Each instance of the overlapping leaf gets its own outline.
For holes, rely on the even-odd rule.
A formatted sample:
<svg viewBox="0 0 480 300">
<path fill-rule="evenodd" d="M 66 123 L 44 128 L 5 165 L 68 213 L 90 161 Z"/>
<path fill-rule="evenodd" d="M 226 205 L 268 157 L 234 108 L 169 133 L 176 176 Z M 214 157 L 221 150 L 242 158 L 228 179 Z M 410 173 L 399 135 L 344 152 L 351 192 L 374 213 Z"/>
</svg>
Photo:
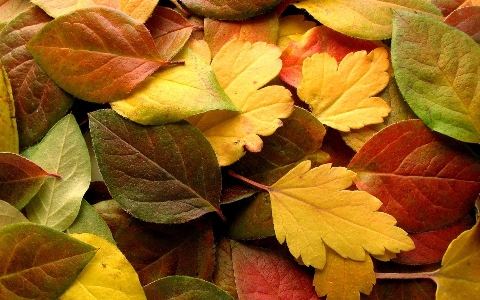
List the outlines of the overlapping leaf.
<svg viewBox="0 0 480 300">
<path fill-rule="evenodd" d="M 343 131 L 350 131 L 350 129 L 358 129 L 370 124 L 381 123 L 391 110 L 390 106 L 381 98 L 373 96 L 382 90 L 388 84 L 389 78 L 387 71 L 389 64 L 387 51 L 383 48 L 377 48 L 368 54 L 364 50 L 348 54 L 338 66 L 334 58 L 326 53 L 318 53 L 309 58 L 305 59 L 302 70 L 303 76 L 301 84 L 297 91 L 300 98 L 309 104 L 312 109 L 312 113 L 325 125 Z"/>
<path fill-rule="evenodd" d="M 90 127 L 96 155 L 103 177 L 113 197 L 125 209 L 134 216 L 146 221 L 160 223 L 183 223 L 218 209 L 219 205 L 219 195 L 221 187 L 221 176 L 215 154 L 208 142 L 199 131 L 186 122 L 182 122 L 160 126 L 142 126 L 126 120 L 111 110 L 101 110 L 90 114 Z"/>
<path fill-rule="evenodd" d="M 467 7 L 456 10 L 445 19 L 445 23 L 462 31 L 466 33 L 470 36 L 480 45 L 480 6 L 470 6 L 472 7 Z"/>
<path fill-rule="evenodd" d="M 0 228 L 4 227 L 11 224 L 26 222 L 29 222 L 27 218 L 17 209 L 7 202 L 0 200 Z"/>
<path fill-rule="evenodd" d="M 235 20 L 246 19 L 263 13 L 271 9 L 276 5 L 282 1 L 280 0 L 250 0 L 246 1 L 226 0 L 183 0 L 182 3 L 190 10 L 199 15 L 214 19 L 225 20 Z"/>
<path fill-rule="evenodd" d="M 310 29 L 316 26 L 316 22 L 305 20 L 305 17 L 302 15 L 288 15 L 279 19 L 279 25 L 277 45 L 282 51 L 287 47 L 290 42 L 300 40 L 303 34 L 304 34 Z"/>
<path fill-rule="evenodd" d="M 215 261 L 215 270 L 213 275 L 212 282 L 223 290 L 235 299 L 238 299 L 238 294 L 236 286 L 232 258 L 232 254 L 231 245 L 229 240 L 225 238 L 221 238 L 217 243 Z"/>
<path fill-rule="evenodd" d="M 53 81 L 68 92 L 83 100 L 100 103 L 110 102 L 124 98 L 133 88 L 158 68 L 169 63 L 162 60 L 156 48 L 150 33 L 143 24 L 131 18 L 122 12 L 114 9 L 103 7 L 95 7 L 76 11 L 70 14 L 61 16 L 44 26 L 37 35 L 27 43 L 27 47 L 37 62 Z"/>
<path fill-rule="evenodd" d="M 12 92 L 9 79 L 7 74 L 3 66 L 0 66 L 0 152 L 9 152 L 18 153 L 19 149 L 19 141 L 17 129 L 17 124 L 15 116 L 15 111 L 14 100 L 12 96 Z"/>
<path fill-rule="evenodd" d="M 1 29 L 10 21 L 29 8 L 34 5 L 28 0 L 5 0 L 1 2 L 0 7 L 0 29 Z"/>
<path fill-rule="evenodd" d="M 425 123 L 429 128 L 462 141 L 480 143 L 480 91 L 477 87 L 479 83 L 480 65 L 480 47 L 466 34 L 443 23 L 424 16 L 404 11 L 396 11 L 394 21 L 392 44 L 392 63 L 399 88 L 411 108 Z"/>
</svg>

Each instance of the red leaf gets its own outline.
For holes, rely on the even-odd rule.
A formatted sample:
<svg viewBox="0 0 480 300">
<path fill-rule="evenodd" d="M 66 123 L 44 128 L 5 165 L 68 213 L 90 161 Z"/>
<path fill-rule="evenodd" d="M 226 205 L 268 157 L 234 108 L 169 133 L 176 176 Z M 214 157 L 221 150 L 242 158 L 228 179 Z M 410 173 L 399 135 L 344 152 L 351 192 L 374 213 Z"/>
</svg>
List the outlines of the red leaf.
<svg viewBox="0 0 480 300">
<path fill-rule="evenodd" d="M 280 255 L 264 249 L 232 242 L 232 256 L 237 289 L 240 300 L 245 299 L 252 300 L 283 299 L 287 300 L 296 299 L 319 299 L 317 296 L 312 284 L 313 276 L 307 269 L 300 266 L 294 261 Z"/>
<path fill-rule="evenodd" d="M 453 12 L 445 19 L 445 23 L 462 31 L 466 33 L 472 37 L 476 42 L 480 44 L 480 6 L 469 6 L 467 7 L 458 9 Z"/>
<path fill-rule="evenodd" d="M 364 190 L 380 199 L 383 203 L 381 210 L 394 216 L 398 222 L 398 226 L 410 232 L 419 232 L 435 230 L 454 224 L 463 217 L 473 208 L 475 200 L 480 192 L 480 162 L 472 156 L 472 152 L 464 144 L 432 131 L 419 120 L 409 120 L 390 125 L 375 135 L 362 147 L 349 164 L 348 168 L 357 173 L 355 183 L 360 190 Z"/>
</svg>

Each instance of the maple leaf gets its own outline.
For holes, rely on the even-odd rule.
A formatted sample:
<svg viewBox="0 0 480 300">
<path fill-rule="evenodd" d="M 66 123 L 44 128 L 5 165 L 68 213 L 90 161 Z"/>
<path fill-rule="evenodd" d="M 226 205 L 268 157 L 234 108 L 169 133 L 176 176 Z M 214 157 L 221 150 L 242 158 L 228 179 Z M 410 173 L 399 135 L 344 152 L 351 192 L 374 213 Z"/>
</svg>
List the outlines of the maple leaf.
<svg viewBox="0 0 480 300">
<path fill-rule="evenodd" d="M 350 129 L 358 129 L 370 124 L 374 124 L 383 122 L 382 118 L 387 116 L 391 109 L 385 101 L 378 97 L 371 97 L 386 87 L 390 78 L 387 72 L 389 64 L 387 51 L 383 48 L 376 48 L 367 55 L 366 50 L 347 54 L 338 66 L 335 58 L 326 53 L 318 53 L 309 58 L 305 59 L 302 70 L 303 76 L 300 86 L 297 91 L 300 98 L 309 104 L 314 114 L 323 124 L 341 131 L 350 131 Z"/>
<path fill-rule="evenodd" d="M 220 165 L 223 166 L 231 164 L 239 159 L 246 153 L 245 148 L 252 152 L 259 152 L 262 148 L 263 143 L 259 135 L 267 136 L 272 134 L 276 129 L 282 125 L 280 118 L 287 118 L 293 111 L 293 102 L 290 92 L 283 87 L 274 85 L 261 88 L 277 75 L 281 69 L 280 50 L 274 45 L 258 42 L 253 44 L 236 39 L 225 44 L 212 61 L 212 67 L 221 86 L 235 105 L 242 112 L 218 111 L 211 111 L 187 119 L 200 130 L 211 144 L 216 153 Z"/>
</svg>

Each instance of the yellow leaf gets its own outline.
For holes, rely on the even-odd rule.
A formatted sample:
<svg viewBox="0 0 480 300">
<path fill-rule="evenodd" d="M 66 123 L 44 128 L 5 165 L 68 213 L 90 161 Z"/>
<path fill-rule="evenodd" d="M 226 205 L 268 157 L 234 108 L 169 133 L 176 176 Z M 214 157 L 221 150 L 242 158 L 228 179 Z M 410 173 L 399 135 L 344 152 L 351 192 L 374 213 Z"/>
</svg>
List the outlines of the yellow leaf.
<svg viewBox="0 0 480 300">
<path fill-rule="evenodd" d="M 312 28 L 316 26 L 316 22 L 305 20 L 304 15 L 289 15 L 279 19 L 279 29 L 277 43 L 278 47 L 283 50 L 290 42 L 299 40 L 305 32 Z"/>
<path fill-rule="evenodd" d="M 79 240 L 98 248 L 96 254 L 65 293 L 58 300 L 113 300 L 146 300 L 145 294 L 141 285 L 137 274 L 120 250 L 104 239 L 89 233 L 83 233 L 81 234 L 72 234 L 71 236 Z"/>
<path fill-rule="evenodd" d="M 139 21 L 143 23 L 150 17 L 154 9 L 158 3 L 158 0 L 121 0 L 121 10 L 130 16 Z"/>
<path fill-rule="evenodd" d="M 19 144 L 16 120 L 15 117 L 15 110 L 11 87 L 7 74 L 5 70 L 2 65 L 0 72 L 0 152 L 6 152 L 19 153 Z"/>
<path fill-rule="evenodd" d="M 241 158 L 245 153 L 245 149 L 252 152 L 257 152 L 262 149 L 263 143 L 259 135 L 265 136 L 273 134 L 276 129 L 282 125 L 280 118 L 287 118 L 293 111 L 293 102 L 290 92 L 283 87 L 274 85 L 261 88 L 265 85 L 279 73 L 282 64 L 280 58 L 281 51 L 274 45 L 258 42 L 253 44 L 235 39 L 227 43 L 216 55 L 212 62 L 212 67 L 221 86 L 235 105 L 242 112 L 212 111 L 187 119 L 202 132 L 209 141 L 216 153 L 221 166 L 229 165 Z"/>
<path fill-rule="evenodd" d="M 477 299 L 480 294 L 480 278 L 479 274 L 480 266 L 480 226 L 478 222 L 473 228 L 464 232 L 451 242 L 442 260 L 442 265 L 440 269 L 433 273 L 433 278 L 437 285 L 436 300 L 454 300 Z"/>
<path fill-rule="evenodd" d="M 368 253 L 364 261 L 357 261 L 343 258 L 327 247 L 327 258 L 325 266 L 323 270 L 316 270 L 314 275 L 313 284 L 317 293 L 321 297 L 327 295 L 327 300 L 360 300 L 360 292 L 369 295 L 376 281 L 373 263 Z"/>
<path fill-rule="evenodd" d="M 294 257 L 302 256 L 303 263 L 322 270 L 326 261 L 325 243 L 342 257 L 360 261 L 366 260 L 365 250 L 374 255 L 384 255 L 386 250 L 394 253 L 411 250 L 414 246 L 413 242 L 401 228 L 395 226 L 396 220 L 390 215 L 377 211 L 382 204 L 378 199 L 364 191 L 358 191 L 342 190 L 349 187 L 356 174 L 344 168 L 338 167 L 331 168 L 331 164 L 326 164 L 310 170 L 311 165 L 310 161 L 303 161 L 269 188 L 271 199 L 273 223 L 277 238 L 280 243 L 286 241 L 290 251 Z"/>
<path fill-rule="evenodd" d="M 368 54 L 363 50 L 346 55 L 339 66 L 333 57 L 326 53 L 317 53 L 304 61 L 302 69 L 303 78 L 297 92 L 301 99 L 310 105 L 313 113 L 323 124 L 341 131 L 350 131 L 350 129 L 358 129 L 370 124 L 374 124 L 383 122 L 382 118 L 387 116 L 391 109 L 385 101 L 378 97 L 372 97 L 387 86 L 389 79 L 389 75 L 387 71 L 389 64 L 387 51 L 383 48 L 377 48 Z"/>
</svg>

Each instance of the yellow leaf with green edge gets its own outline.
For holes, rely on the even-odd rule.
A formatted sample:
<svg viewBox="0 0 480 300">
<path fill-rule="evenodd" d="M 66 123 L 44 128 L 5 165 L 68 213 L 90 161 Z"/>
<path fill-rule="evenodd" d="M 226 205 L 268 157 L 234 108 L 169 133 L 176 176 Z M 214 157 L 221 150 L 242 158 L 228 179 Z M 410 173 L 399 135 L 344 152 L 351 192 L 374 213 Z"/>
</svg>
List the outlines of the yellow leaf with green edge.
<svg viewBox="0 0 480 300">
<path fill-rule="evenodd" d="M 444 255 L 441 268 L 437 271 L 433 272 L 433 280 L 437 283 L 436 300 L 454 300 L 477 299 L 480 294 L 480 278 L 479 274 L 480 266 L 480 226 L 478 222 L 473 228 L 462 233 L 456 239 L 452 241 Z"/>
<path fill-rule="evenodd" d="M 418 13 L 426 14 L 441 20 L 442 16 L 439 10 L 428 0 L 354 0 L 300 0 L 293 3 L 297 8 L 305 9 L 309 13 L 317 20 L 323 24 L 337 31 L 350 36 L 368 40 L 378 40 L 387 39 L 392 36 L 392 27 L 393 9 L 403 9 Z"/>
<path fill-rule="evenodd" d="M 185 64 L 162 69 L 149 76 L 125 99 L 111 103 L 111 107 L 119 114 L 131 120 L 144 125 L 160 125 L 175 122 L 197 114 L 212 110 L 238 110 L 220 86 L 211 67 L 205 63 L 204 59 L 186 47 L 175 59 L 184 60 Z"/>
<path fill-rule="evenodd" d="M 360 300 L 360 292 L 369 295 L 376 281 L 372 260 L 367 253 L 364 261 L 356 261 L 349 259 L 343 258 L 327 247 L 327 260 L 324 269 L 315 271 L 313 282 L 317 294 L 321 297 L 326 295 L 328 300 Z"/>
<path fill-rule="evenodd" d="M 274 45 L 258 42 L 253 44 L 235 39 L 225 44 L 212 61 L 212 67 L 221 86 L 240 112 L 222 111 L 211 111 L 187 119 L 200 130 L 211 144 L 216 153 L 220 165 L 225 166 L 233 163 L 242 157 L 245 153 L 245 149 L 252 152 L 259 152 L 262 148 L 263 143 L 259 135 L 266 136 L 273 134 L 278 127 L 282 126 L 281 118 L 287 118 L 293 111 L 293 100 L 290 93 L 286 88 L 274 85 L 263 87 L 279 73 L 282 64 L 280 58 L 281 51 Z"/>
<path fill-rule="evenodd" d="M 91 245 L 98 249 L 94 257 L 86 266 L 71 286 L 58 300 L 76 300 L 80 299 L 85 300 L 146 300 L 145 294 L 139 280 L 137 273 L 118 248 L 104 239 L 89 233 L 83 233 L 81 234 L 72 234 L 71 236 L 81 241 Z"/>
<path fill-rule="evenodd" d="M 397 220 L 388 214 L 377 211 L 382 204 L 380 200 L 365 192 L 344 190 L 350 186 L 356 174 L 342 167 L 331 167 L 330 163 L 311 169 L 311 161 L 304 161 L 298 165 L 274 184 L 268 188 L 271 198 L 273 220 L 276 237 L 281 244 L 286 241 L 290 251 L 295 258 L 301 257 L 306 266 L 310 265 L 318 269 L 323 269 L 326 262 L 326 253 L 325 244 L 343 257 L 363 262 L 366 258 L 365 250 L 374 255 L 384 255 L 386 250 L 395 253 L 411 250 L 414 246 L 413 242 L 401 228 L 395 226 Z"/>
<path fill-rule="evenodd" d="M 11 86 L 5 69 L 1 65 L 0 76 L 0 152 L 6 152 L 19 153 L 19 142 L 16 119 L 15 118 L 15 113 L 14 100 L 12 94 Z"/>
<path fill-rule="evenodd" d="M 312 112 L 323 124 L 341 131 L 350 131 L 350 129 L 358 129 L 371 124 L 381 123 L 391 110 L 390 106 L 382 99 L 378 97 L 372 97 L 385 88 L 389 81 L 387 70 L 389 66 L 388 53 L 385 48 L 376 48 L 367 55 L 366 51 L 359 51 L 347 54 L 339 64 L 333 57 L 326 53 L 317 53 L 304 61 L 302 69 L 303 78 L 297 91 L 300 98 L 311 106 Z"/>
<path fill-rule="evenodd" d="M 278 47 L 283 50 L 289 43 L 293 41 L 297 41 L 301 39 L 302 35 L 310 29 L 316 26 L 316 22 L 305 20 L 304 15 L 289 15 L 283 17 L 279 19 L 279 29 L 277 43 Z"/>
</svg>

